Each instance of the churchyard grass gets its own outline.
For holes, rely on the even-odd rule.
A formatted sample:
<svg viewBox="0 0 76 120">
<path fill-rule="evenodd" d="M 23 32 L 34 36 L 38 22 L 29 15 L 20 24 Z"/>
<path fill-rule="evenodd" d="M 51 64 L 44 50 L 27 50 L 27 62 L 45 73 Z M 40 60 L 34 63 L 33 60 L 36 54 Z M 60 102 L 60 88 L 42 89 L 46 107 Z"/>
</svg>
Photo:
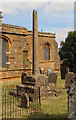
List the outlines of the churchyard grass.
<svg viewBox="0 0 76 120">
<path fill-rule="evenodd" d="M 47 119 L 47 118 L 52 119 L 50 118 L 55 119 L 59 119 L 60 117 L 60 120 L 67 120 L 67 116 L 68 108 L 67 109 L 68 105 L 68 101 L 67 90 L 65 88 L 65 80 L 63 79 L 62 81 L 61 78 L 60 74 L 58 74 L 57 83 L 56 88 L 59 89 L 60 89 L 64 92 L 62 94 L 56 97 L 55 96 L 51 97 L 50 96 L 42 100 L 41 101 L 41 111 L 38 113 L 34 113 L 28 116 L 28 118 L 39 118 L 39 119 L 40 120 L 40 118 L 44 118 Z M 15 80 L 10 81 L 12 82 L 8 81 L 3 82 L 3 84 L 2 88 L 4 89 L 8 88 L 6 89 L 12 88 L 16 88 L 16 85 L 21 83 L 21 80 L 16 80 L 18 81 Z"/>
<path fill-rule="evenodd" d="M 42 120 L 42 118 L 48 119 L 47 118 L 50 120 L 68 120 L 68 113 L 67 115 L 68 109 L 68 99 L 67 90 L 65 88 L 65 79 L 61 79 L 61 75 L 59 73 L 58 75 L 56 88 L 59 89 L 61 89 L 63 91 L 62 95 L 61 95 L 57 97 L 53 96 L 54 97 L 48 97 L 42 100 L 41 103 L 41 112 L 40 113 L 36 113 L 29 116 L 29 118 L 39 118 L 39 120 L 40 120 L 41 117 L 41 120 Z"/>
</svg>

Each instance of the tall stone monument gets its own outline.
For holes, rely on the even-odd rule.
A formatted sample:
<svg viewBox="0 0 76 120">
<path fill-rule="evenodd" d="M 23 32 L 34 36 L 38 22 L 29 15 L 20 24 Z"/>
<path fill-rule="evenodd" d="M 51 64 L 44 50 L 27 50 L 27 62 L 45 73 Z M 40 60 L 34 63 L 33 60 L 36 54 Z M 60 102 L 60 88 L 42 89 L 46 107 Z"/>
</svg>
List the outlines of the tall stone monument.
<svg viewBox="0 0 76 120">
<path fill-rule="evenodd" d="M 2 18 L 2 12 L 0 12 L 0 71 L 2 70 L 2 20 L 3 16 Z M 2 117 L 2 108 L 1 110 L 2 106 L 2 97 L 1 92 L 2 86 L 2 82 L 0 81 L 0 119 L 2 119 L 1 115 Z M 2 72 L 0 72 L 0 80 L 1 80 L 2 76 Z"/>
<path fill-rule="evenodd" d="M 2 20 L 3 16 L 2 18 L 2 12 L 0 12 L 0 71 L 2 67 Z M 0 77 L 1 77 L 1 76 L 0 75 Z"/>
<path fill-rule="evenodd" d="M 40 73 L 39 70 L 39 56 L 38 52 L 39 50 L 39 46 L 38 33 L 38 27 L 37 14 L 37 10 L 33 10 L 33 69 L 32 73 L 35 74 L 35 75 Z"/>
<path fill-rule="evenodd" d="M 35 93 L 33 92 L 32 94 L 32 91 L 36 91 L 34 90 L 38 91 L 36 90 L 39 89 L 39 96 L 44 97 L 45 97 L 51 94 L 52 96 L 52 94 L 51 90 L 55 88 L 55 85 L 49 82 L 48 81 L 48 80 L 47 76 L 46 76 L 42 74 L 40 74 L 39 69 L 39 57 L 38 53 L 39 49 L 39 45 L 38 41 L 39 43 L 38 36 L 38 30 L 37 15 L 37 11 L 35 10 L 33 10 L 33 62 L 32 71 L 32 75 L 28 75 L 25 73 L 22 74 L 21 81 L 22 81 L 21 83 L 23 84 L 17 85 L 17 95 L 21 95 L 23 96 L 21 101 L 23 102 L 20 104 L 24 104 L 25 107 L 26 100 L 28 104 L 29 98 L 28 93 L 31 93 L 31 95 Z M 56 91 L 55 91 L 52 93 L 56 95 Z M 33 99 L 32 96 L 31 98 Z"/>
</svg>

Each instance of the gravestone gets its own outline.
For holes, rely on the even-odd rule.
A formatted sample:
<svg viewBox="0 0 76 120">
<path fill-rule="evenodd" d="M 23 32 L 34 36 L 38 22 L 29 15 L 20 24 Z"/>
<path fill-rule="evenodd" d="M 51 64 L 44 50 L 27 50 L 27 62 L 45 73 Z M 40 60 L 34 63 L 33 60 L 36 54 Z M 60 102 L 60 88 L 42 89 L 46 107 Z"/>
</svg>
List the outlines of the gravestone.
<svg viewBox="0 0 76 120">
<path fill-rule="evenodd" d="M 62 64 L 61 63 L 61 68 L 60 66 L 61 72 L 61 79 L 65 79 L 65 77 L 68 71 L 67 72 L 67 67 Z"/>
<path fill-rule="evenodd" d="M 65 88 L 68 88 L 70 84 L 72 78 L 74 74 L 68 73 L 67 75 L 66 73 L 65 82 Z"/>
<path fill-rule="evenodd" d="M 48 77 L 48 82 L 56 84 L 55 85 L 56 87 L 57 78 L 57 74 L 55 73 L 50 73 Z"/>
<path fill-rule="evenodd" d="M 52 74 L 52 71 L 50 67 L 48 67 L 47 70 L 47 74 L 48 76 L 51 72 Z"/>
<path fill-rule="evenodd" d="M 39 68 L 40 72 L 41 75 L 42 73 L 42 72 L 41 68 Z"/>
<path fill-rule="evenodd" d="M 21 77 L 22 85 L 25 77 L 26 76 L 28 75 L 26 73 L 22 73 Z"/>
<path fill-rule="evenodd" d="M 71 120 L 76 120 L 76 75 L 74 74 L 71 79 L 70 85 L 69 85 L 67 93 L 68 93 L 68 118 Z"/>
</svg>

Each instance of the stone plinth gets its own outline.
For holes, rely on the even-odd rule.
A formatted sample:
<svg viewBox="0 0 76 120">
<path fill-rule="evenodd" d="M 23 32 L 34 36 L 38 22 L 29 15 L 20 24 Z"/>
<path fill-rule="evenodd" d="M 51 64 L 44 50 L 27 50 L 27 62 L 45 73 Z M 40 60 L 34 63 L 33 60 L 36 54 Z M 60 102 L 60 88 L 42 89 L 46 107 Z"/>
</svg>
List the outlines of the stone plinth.
<svg viewBox="0 0 76 120">
<path fill-rule="evenodd" d="M 32 93 L 32 91 L 35 91 L 33 90 L 39 87 L 40 88 L 40 92 L 41 98 L 45 97 L 49 95 L 53 96 L 54 95 L 58 96 L 58 95 L 62 93 L 62 91 L 57 89 L 56 88 L 56 84 L 52 82 L 53 83 L 49 82 L 48 81 L 48 77 L 44 75 L 40 74 L 36 75 L 32 75 L 28 76 L 26 74 L 22 76 L 24 77 L 20 78 L 22 79 L 22 84 L 20 85 L 18 85 L 18 89 L 19 87 L 18 91 L 21 91 L 20 86 L 23 86 L 24 89 L 29 88 L 27 90 Z"/>
</svg>

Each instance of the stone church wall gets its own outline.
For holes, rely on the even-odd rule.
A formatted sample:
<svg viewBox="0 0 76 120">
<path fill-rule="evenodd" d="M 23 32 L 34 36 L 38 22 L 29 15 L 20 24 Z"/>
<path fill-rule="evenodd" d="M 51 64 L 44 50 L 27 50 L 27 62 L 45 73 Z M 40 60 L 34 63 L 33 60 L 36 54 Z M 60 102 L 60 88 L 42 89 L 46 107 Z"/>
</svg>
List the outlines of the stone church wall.
<svg viewBox="0 0 76 120">
<path fill-rule="evenodd" d="M 3 73 L 2 76 L 3 78 L 14 77 L 18 77 L 22 75 L 20 74 L 24 71 L 25 71 L 29 74 L 33 73 L 32 72 L 32 42 L 33 38 L 32 31 L 28 31 L 25 27 L 23 27 L 12 25 L 6 24 L 2 24 L 2 39 L 3 39 L 7 40 L 9 44 L 8 44 L 7 48 L 8 46 L 9 48 L 6 55 L 7 55 L 7 66 L 3 68 L 2 67 L 3 72 L 1 70 L 0 72 L 2 72 Z M 52 70 L 53 71 L 57 70 L 58 72 L 60 68 L 59 63 L 59 57 L 57 49 L 58 49 L 57 43 L 55 41 L 55 34 L 42 32 L 40 32 L 38 33 L 39 43 L 39 64 L 40 68 L 44 70 L 45 73 L 47 69 L 49 66 Z M 50 45 L 50 59 L 48 60 L 44 60 L 44 47 L 45 43 L 49 43 Z M 23 54 L 26 54 L 24 53 L 23 52 L 23 51 L 28 53 L 26 53 L 27 57 L 26 55 L 27 61 L 27 65 L 30 67 L 24 66 L 24 61 L 23 63 L 24 59 Z M 23 49 L 26 49 L 27 46 L 29 51 L 25 50 Z M 27 45 L 28 43 L 28 46 Z"/>
</svg>

